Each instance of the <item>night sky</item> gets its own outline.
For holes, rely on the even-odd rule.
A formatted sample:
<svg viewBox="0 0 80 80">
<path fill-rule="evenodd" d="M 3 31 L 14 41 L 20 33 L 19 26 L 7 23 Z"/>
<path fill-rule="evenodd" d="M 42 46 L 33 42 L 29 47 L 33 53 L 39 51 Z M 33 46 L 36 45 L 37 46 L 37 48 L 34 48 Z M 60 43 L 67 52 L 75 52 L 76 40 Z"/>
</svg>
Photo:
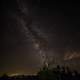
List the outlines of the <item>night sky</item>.
<svg viewBox="0 0 80 80">
<path fill-rule="evenodd" d="M 42 56 L 46 56 L 46 60 L 52 64 L 55 65 L 57 64 L 64 65 L 64 64 L 72 67 L 78 69 L 80 69 L 80 62 L 79 64 L 80 58 L 80 16 L 80 4 L 77 2 L 76 2 L 65 0 L 65 2 L 64 2 L 61 0 L 60 1 L 60 2 L 56 0 L 33 0 L 1 0 L 1 12 L 2 14 L 0 16 L 1 21 L 0 25 L 1 29 L 1 33 L 0 48 L 1 46 L 0 55 L 0 75 L 3 75 L 1 74 L 6 73 L 10 75 L 13 74 L 35 74 L 42 66 L 44 60 Z"/>
</svg>

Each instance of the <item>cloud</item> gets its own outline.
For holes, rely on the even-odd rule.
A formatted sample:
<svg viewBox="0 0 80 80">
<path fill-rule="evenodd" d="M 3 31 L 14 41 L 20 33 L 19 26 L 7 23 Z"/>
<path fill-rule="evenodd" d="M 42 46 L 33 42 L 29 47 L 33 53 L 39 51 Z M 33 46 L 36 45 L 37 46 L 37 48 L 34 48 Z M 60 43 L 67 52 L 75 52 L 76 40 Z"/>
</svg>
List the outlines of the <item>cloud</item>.
<svg viewBox="0 0 80 80">
<path fill-rule="evenodd" d="M 64 60 L 69 60 L 77 58 L 80 58 L 80 53 L 76 52 L 70 53 L 72 52 L 67 52 L 64 57 Z"/>
</svg>

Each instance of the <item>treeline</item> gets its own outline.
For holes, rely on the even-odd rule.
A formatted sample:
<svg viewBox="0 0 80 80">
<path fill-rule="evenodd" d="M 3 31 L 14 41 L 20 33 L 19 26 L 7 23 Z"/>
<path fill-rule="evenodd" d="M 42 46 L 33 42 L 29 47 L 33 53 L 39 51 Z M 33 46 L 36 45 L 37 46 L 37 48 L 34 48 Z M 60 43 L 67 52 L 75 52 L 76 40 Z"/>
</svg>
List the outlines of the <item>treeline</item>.
<svg viewBox="0 0 80 80">
<path fill-rule="evenodd" d="M 41 70 L 38 72 L 39 79 L 42 80 L 80 80 L 80 72 L 79 74 L 77 70 L 72 70 L 68 67 L 63 67 L 65 66 L 60 67 L 58 64 L 57 67 L 52 69 L 47 69 L 49 68 L 45 67 Z"/>
<path fill-rule="evenodd" d="M 57 67 L 50 69 L 48 67 L 44 67 L 41 69 L 40 70 L 37 74 L 38 75 L 33 76 L 35 75 L 26 76 L 24 75 L 21 75 L 10 77 L 8 75 L 4 74 L 0 79 L 1 80 L 80 80 L 80 73 L 77 72 L 79 71 L 73 70 L 73 71 L 68 67 L 63 67 L 65 66 L 61 67 L 58 65 Z"/>
</svg>

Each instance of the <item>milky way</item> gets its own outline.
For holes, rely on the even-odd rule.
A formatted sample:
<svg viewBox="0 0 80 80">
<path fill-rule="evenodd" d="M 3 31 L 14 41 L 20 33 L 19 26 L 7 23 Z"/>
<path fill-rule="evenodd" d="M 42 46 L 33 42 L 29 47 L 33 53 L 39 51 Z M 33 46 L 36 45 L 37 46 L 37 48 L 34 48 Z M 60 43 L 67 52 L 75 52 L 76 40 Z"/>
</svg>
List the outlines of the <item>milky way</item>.
<svg viewBox="0 0 80 80">
<path fill-rule="evenodd" d="M 19 73 L 33 74 L 41 68 L 44 62 L 50 65 L 54 65 L 53 66 L 57 64 L 63 65 L 67 64 L 67 62 L 71 64 L 72 62 L 76 67 L 76 65 L 80 65 L 78 61 L 76 60 L 80 58 L 80 34 L 79 25 L 80 25 L 79 21 L 79 17 L 77 7 L 73 8 L 73 5 L 71 5 L 67 3 L 62 4 L 62 5 L 57 2 L 53 2 L 50 0 L 49 2 L 47 1 L 45 2 L 41 0 L 15 0 L 13 1 L 7 0 L 4 2 L 3 0 L 2 7 L 3 11 L 2 12 L 3 15 L 1 20 L 3 21 L 3 24 L 1 24 L 2 28 L 2 35 L 1 33 L 2 39 L 1 46 L 2 50 L 0 56 L 0 61 L 1 67 L 0 65 L 1 74 L 4 73 L 12 74 Z M 75 12 L 77 13 L 74 13 Z"/>
</svg>

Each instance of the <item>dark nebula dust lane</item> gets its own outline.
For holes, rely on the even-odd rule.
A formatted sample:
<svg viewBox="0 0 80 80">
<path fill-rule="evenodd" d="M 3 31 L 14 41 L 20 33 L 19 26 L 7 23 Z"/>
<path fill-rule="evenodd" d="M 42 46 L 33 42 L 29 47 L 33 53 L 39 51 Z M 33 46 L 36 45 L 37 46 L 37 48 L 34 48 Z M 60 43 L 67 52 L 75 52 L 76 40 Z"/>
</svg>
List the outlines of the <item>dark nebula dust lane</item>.
<svg viewBox="0 0 80 80">
<path fill-rule="evenodd" d="M 46 65 L 48 65 L 49 62 L 51 62 L 53 66 L 57 64 L 64 65 L 64 64 L 69 65 L 73 68 L 76 68 L 77 65 L 79 67 L 76 69 L 80 69 L 80 62 L 79 64 L 80 56 L 80 30 L 79 25 L 80 27 L 79 18 L 80 18 L 79 11 L 80 7 L 78 3 L 65 1 L 66 2 L 60 1 L 60 2 L 56 0 L 54 1 L 48 0 L 50 1 L 36 0 L 3 0 L 1 4 L 2 13 L 1 18 L 2 23 L 0 24 L 1 28 L 1 39 L 2 37 L 0 44 L 1 49 L 0 54 L 0 74 L 2 75 L 3 73 L 12 74 L 18 73 L 19 74 L 35 74 L 43 65 L 44 61 L 46 61 Z"/>
</svg>

